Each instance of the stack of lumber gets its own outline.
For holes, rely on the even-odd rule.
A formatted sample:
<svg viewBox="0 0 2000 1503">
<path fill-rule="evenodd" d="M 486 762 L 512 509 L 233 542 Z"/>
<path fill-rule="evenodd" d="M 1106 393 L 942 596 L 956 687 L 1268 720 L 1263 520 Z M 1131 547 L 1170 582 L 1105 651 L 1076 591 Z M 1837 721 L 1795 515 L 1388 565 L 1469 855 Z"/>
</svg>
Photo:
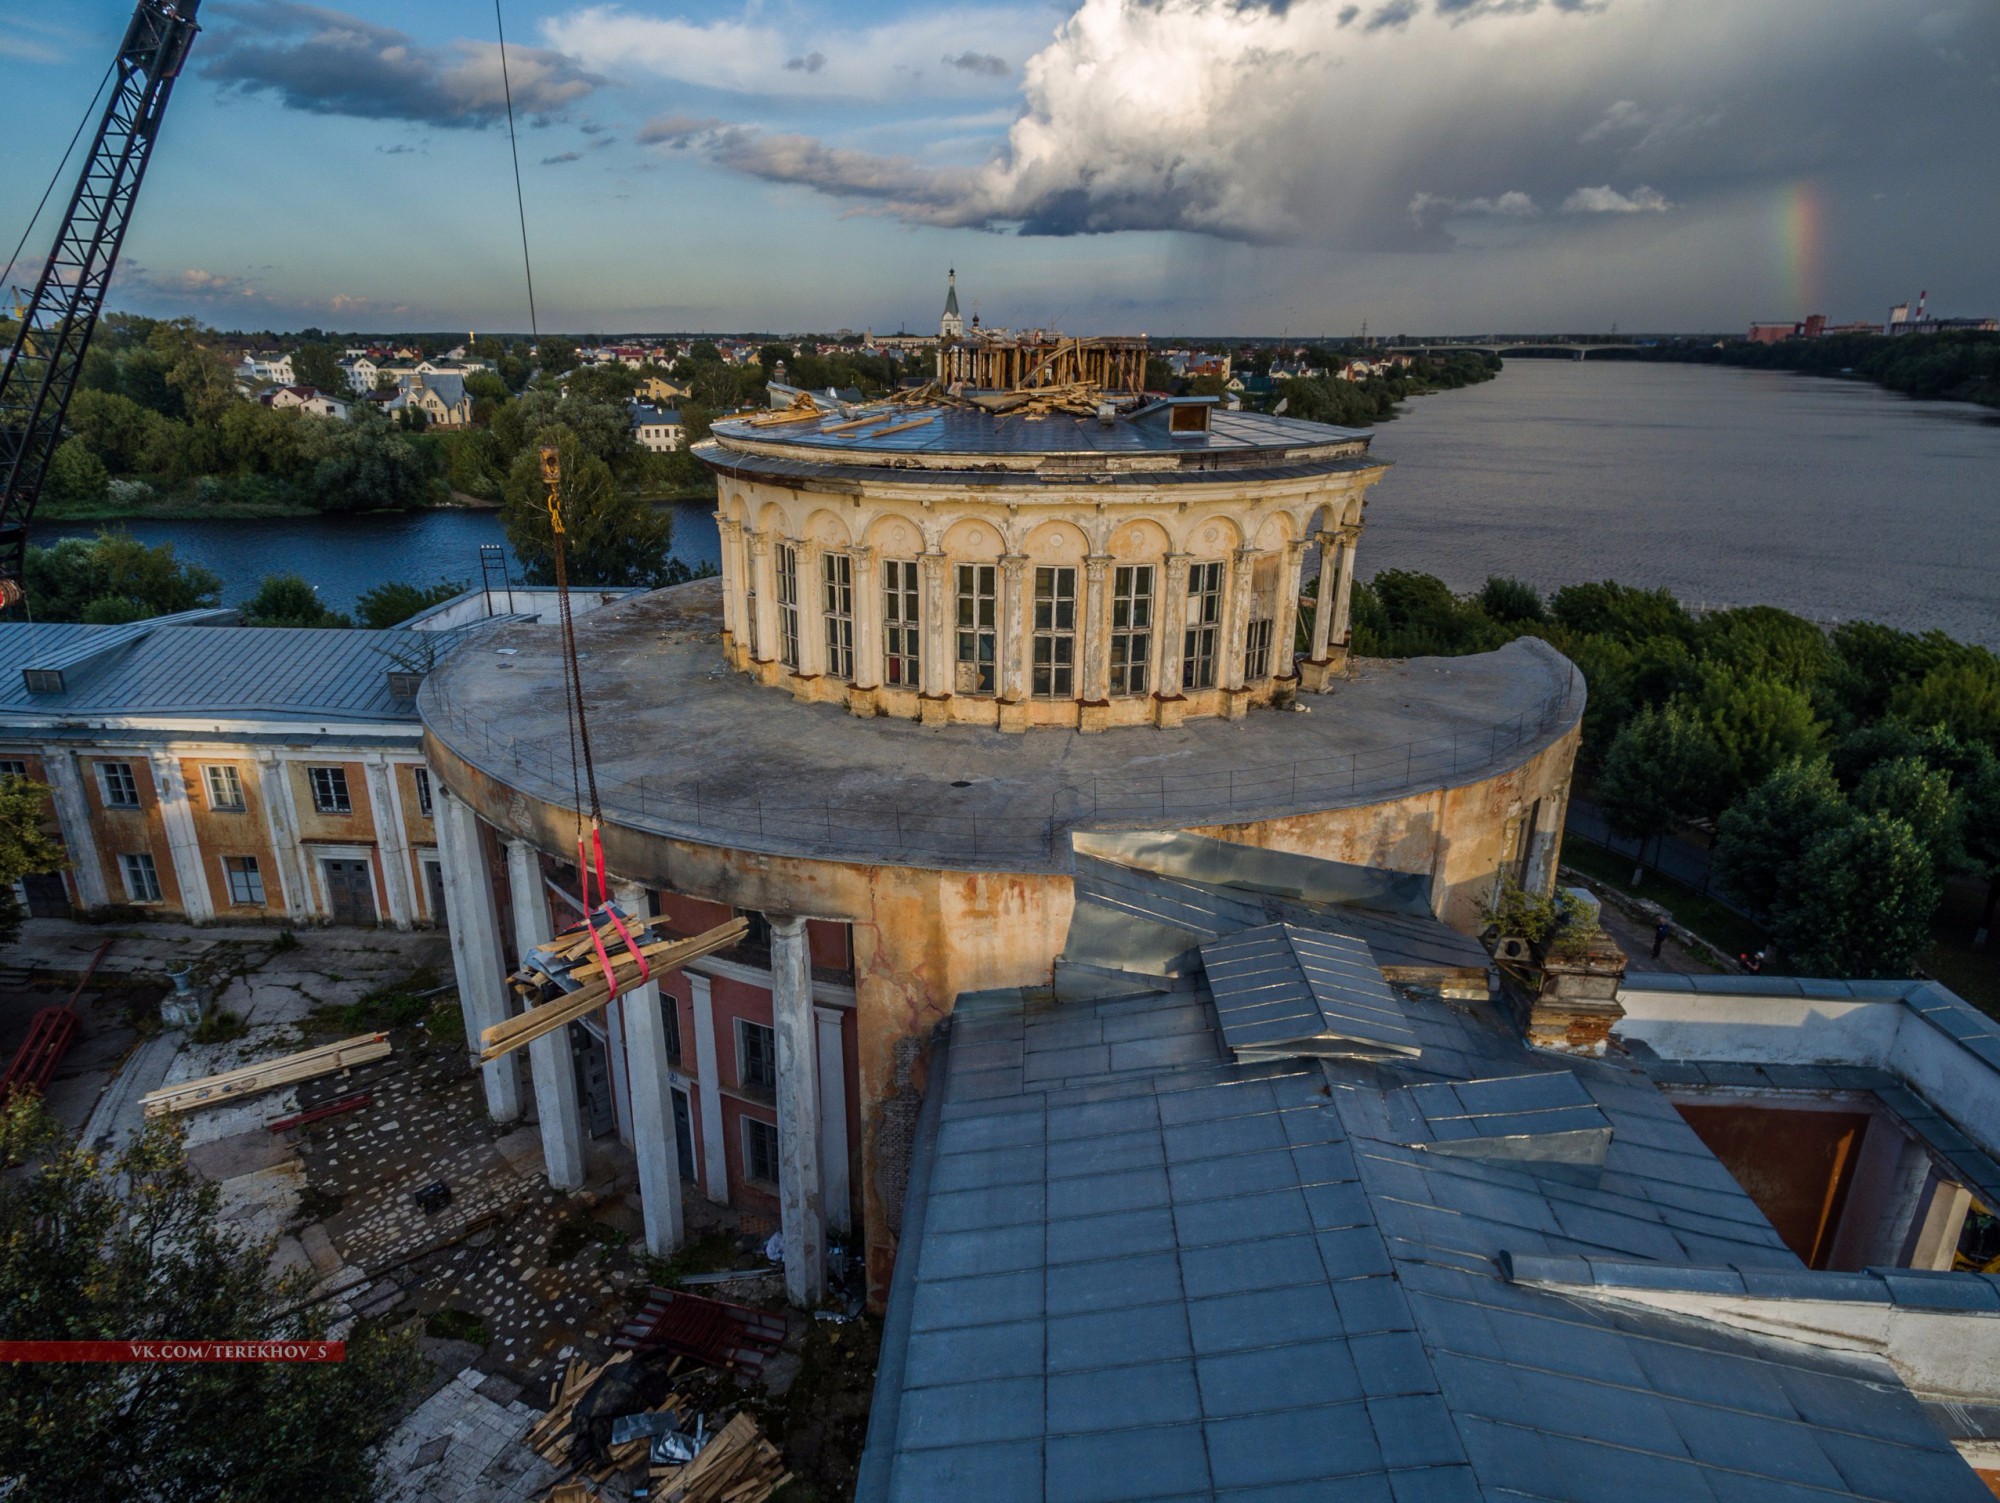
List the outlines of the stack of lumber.
<svg viewBox="0 0 2000 1503">
<path fill-rule="evenodd" d="M 607 1447 L 608 1463 L 592 1470 L 590 1474 L 594 1480 L 605 1481 L 628 1468 L 646 1461 L 651 1452 L 653 1437 L 649 1435 L 620 1443 L 613 1443 Z M 676 1397 L 671 1397 L 644 1413 L 672 1415 L 674 1430 L 693 1430 L 694 1416 Z"/>
<path fill-rule="evenodd" d="M 789 1477 L 778 1449 L 767 1440 L 754 1419 L 740 1412 L 706 1445 L 693 1461 L 679 1468 L 655 1466 L 652 1470 L 653 1496 L 662 1503 L 764 1503 Z"/>
<path fill-rule="evenodd" d="M 567 1465 L 571 1448 L 575 1406 L 607 1371 L 629 1359 L 631 1352 L 620 1352 L 601 1365 L 574 1358 L 570 1360 L 557 1384 L 551 1408 L 530 1427 L 523 1439 L 545 1461 L 560 1468 Z"/>
<path fill-rule="evenodd" d="M 156 1090 L 140 1098 L 145 1116 L 152 1117 L 236 1100 L 380 1059 L 392 1053 L 387 1033 L 378 1031 Z"/>
<path fill-rule="evenodd" d="M 604 1006 L 613 997 L 613 980 L 619 994 L 642 983 L 639 963 L 607 916 L 596 934 L 584 926 L 528 951 L 510 983 L 528 1009 L 481 1032 L 479 1061 L 487 1063 Z M 632 940 L 646 961 L 650 979 L 737 943 L 747 931 L 747 921 L 738 917 L 687 940 L 653 940 L 644 924 L 625 919 Z M 609 979 L 595 949 L 600 942 L 612 963 Z"/>
</svg>

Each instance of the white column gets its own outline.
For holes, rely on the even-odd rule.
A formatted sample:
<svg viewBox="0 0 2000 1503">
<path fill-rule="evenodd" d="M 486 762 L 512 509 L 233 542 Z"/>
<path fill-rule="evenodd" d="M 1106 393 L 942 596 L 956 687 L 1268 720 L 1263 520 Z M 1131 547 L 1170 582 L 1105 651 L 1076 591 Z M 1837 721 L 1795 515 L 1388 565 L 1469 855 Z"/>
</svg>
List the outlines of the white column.
<svg viewBox="0 0 2000 1503">
<path fill-rule="evenodd" d="M 502 1022 L 510 1011 L 491 878 L 475 814 L 440 784 L 435 785 L 435 811 L 442 873 L 446 890 L 447 922 L 468 1045 L 476 1054 L 482 1029 Z M 514 1059 L 509 1055 L 481 1066 L 489 1117 L 499 1122 L 519 1119 L 522 1107 Z"/>
<path fill-rule="evenodd" d="M 398 929 L 412 928 L 416 909 L 412 887 L 410 854 L 402 817 L 401 801 L 397 794 L 394 766 L 379 756 L 365 758 L 363 763 L 385 887 L 389 921 Z"/>
<path fill-rule="evenodd" d="M 1155 658 L 1157 666 L 1156 696 L 1170 699 L 1182 696 L 1190 554 L 1174 552 L 1165 556 L 1163 588 L 1159 603 Z"/>
<path fill-rule="evenodd" d="M 1254 585 L 1256 563 L 1262 551 L 1248 547 L 1238 547 L 1234 552 L 1227 590 L 1224 612 L 1224 659 L 1219 676 L 1220 681 L 1227 690 L 1241 690 L 1245 687 L 1244 663 L 1249 612 Z"/>
<path fill-rule="evenodd" d="M 575 1190 L 584 1184 L 583 1126 L 568 1024 L 530 1042 L 528 1046 L 547 1176 L 551 1187 L 561 1190 Z M 527 841 L 508 840 L 507 857 L 516 942 L 524 950 L 553 936 L 545 897 L 538 853 Z"/>
<path fill-rule="evenodd" d="M 1355 564 L 1360 529 L 1355 527 L 1342 530 L 1333 619 L 1333 644 L 1347 646 L 1350 638 L 1350 614 Z"/>
<path fill-rule="evenodd" d="M 778 606 L 776 596 L 776 579 L 769 535 L 759 532 L 748 532 L 745 539 L 748 552 L 748 576 L 754 584 L 756 592 L 754 634 L 756 662 L 770 662 L 779 656 Z"/>
<path fill-rule="evenodd" d="M 797 674 L 802 677 L 817 677 L 825 675 L 826 667 L 824 607 L 825 603 L 824 561 L 825 551 L 817 542 L 805 538 L 794 545 L 798 582 L 799 652 Z"/>
<path fill-rule="evenodd" d="M 52 798 L 66 853 L 71 862 L 81 905 L 86 911 L 106 906 L 110 901 L 100 854 L 97 849 L 89 816 L 89 804 L 82 780 L 87 774 L 80 768 L 76 753 L 62 748 L 51 748 L 43 758 L 44 776 L 52 791 Z"/>
<path fill-rule="evenodd" d="M 178 758 L 165 751 L 148 752 L 149 767 L 185 915 L 192 922 L 210 921 L 215 917 L 214 899 L 203 868 L 203 860 L 184 777 Z"/>
<path fill-rule="evenodd" d="M 1107 576 L 1112 561 L 1109 555 L 1088 555 L 1085 562 L 1085 586 L 1082 604 L 1081 641 L 1082 661 L 1078 680 L 1079 698 L 1090 703 L 1103 703 L 1109 699 L 1108 599 Z"/>
<path fill-rule="evenodd" d="M 742 636 L 739 597 L 744 588 L 743 574 L 737 555 L 741 525 L 718 510 L 715 514 L 719 535 L 723 598 L 723 632 L 734 640 Z"/>
<path fill-rule="evenodd" d="M 1001 615 L 998 657 L 1000 698 L 1010 702 L 1025 702 L 1029 697 L 1027 666 L 1027 646 L 1026 555 L 1009 553 L 1000 558 Z"/>
<path fill-rule="evenodd" d="M 943 699 L 952 692 L 954 673 L 951 645 L 953 628 L 946 555 L 928 550 L 919 557 L 921 587 L 922 637 L 921 675 L 924 695 L 932 699 Z"/>
<path fill-rule="evenodd" d="M 776 1051 L 780 1197 L 787 1295 L 793 1304 L 811 1309 L 824 1297 L 825 1241 L 819 1162 L 819 1095 L 811 993 L 812 980 L 805 918 L 772 916 L 773 1013 Z"/>
<path fill-rule="evenodd" d="M 685 1238 L 667 1039 L 658 981 L 649 982 L 621 996 L 632 1108 L 633 1137 L 642 1201 L 642 1214 L 648 1251 L 659 1258 L 672 1255 Z M 637 884 L 618 883 L 615 892 L 627 914 L 644 915 L 649 906 L 645 889 Z"/>
<path fill-rule="evenodd" d="M 817 1027 L 820 1112 L 820 1146 L 824 1183 L 824 1208 L 828 1229 L 844 1236 L 851 1228 L 847 1097 L 842 1030 L 842 1012 L 839 1008 L 815 1004 L 813 1011 Z"/>
<path fill-rule="evenodd" d="M 280 893 L 288 917 L 296 922 L 309 921 L 314 915 L 314 896 L 301 840 L 291 782 L 285 762 L 271 752 L 257 757 L 260 795 L 267 829 L 277 865 Z M 440 852 L 449 886 L 451 862 L 442 855 L 445 843 L 440 821 Z"/>
<path fill-rule="evenodd" d="M 707 1199 L 718 1205 L 728 1205 L 727 1166 L 711 978 L 687 971 L 695 1030 L 698 1103 L 701 1121 L 702 1173 Z"/>
<path fill-rule="evenodd" d="M 1297 677 L 1295 638 L 1297 631 L 1297 614 L 1305 543 L 1300 540 L 1287 543 L 1282 550 L 1278 595 L 1275 607 L 1273 633 L 1272 673 L 1275 678 L 1293 679 Z"/>
<path fill-rule="evenodd" d="M 875 548 L 868 546 L 854 546 L 850 551 L 852 566 L 852 603 L 854 644 L 853 685 L 859 689 L 875 688 L 881 684 L 883 656 L 882 635 L 883 595 L 877 577 Z"/>
<path fill-rule="evenodd" d="M 1335 602 L 1338 592 L 1336 578 L 1340 564 L 1339 555 L 1341 548 L 1339 533 L 1322 530 L 1317 535 L 1319 551 L 1319 570 L 1310 655 L 1310 661 L 1323 663 L 1328 659 L 1336 610 Z"/>
</svg>

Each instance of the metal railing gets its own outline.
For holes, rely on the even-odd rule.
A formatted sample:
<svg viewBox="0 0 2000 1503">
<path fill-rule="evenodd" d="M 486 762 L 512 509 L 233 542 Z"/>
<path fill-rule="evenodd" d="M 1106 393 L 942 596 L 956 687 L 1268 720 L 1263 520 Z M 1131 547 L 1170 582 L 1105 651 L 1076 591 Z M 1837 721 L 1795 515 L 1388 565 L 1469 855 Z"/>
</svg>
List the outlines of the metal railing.
<svg viewBox="0 0 2000 1503">
<path fill-rule="evenodd" d="M 1196 772 L 1149 774 L 1050 773 L 1023 779 L 989 812 L 960 812 L 922 808 L 920 785 L 890 796 L 833 799 L 728 795 L 699 776 L 598 777 L 601 795 L 620 823 L 717 845 L 843 859 L 929 866 L 1036 869 L 1063 864 L 1071 828 L 1234 823 L 1359 804 L 1450 786 L 1509 765 L 1522 748 L 1547 741 L 1576 722 L 1582 710 L 1582 682 L 1572 667 L 1535 705 L 1484 730 L 1454 730 L 1395 744 L 1279 763 L 1237 765 Z M 420 703 L 423 719 L 464 757 L 506 782 L 566 806 L 572 794 L 567 744 L 559 738 L 521 740 L 499 719 L 466 705 L 434 675 L 425 682 Z M 1045 796 L 1033 786 L 1060 779 Z M 990 790 L 1007 779 L 978 784 Z"/>
</svg>

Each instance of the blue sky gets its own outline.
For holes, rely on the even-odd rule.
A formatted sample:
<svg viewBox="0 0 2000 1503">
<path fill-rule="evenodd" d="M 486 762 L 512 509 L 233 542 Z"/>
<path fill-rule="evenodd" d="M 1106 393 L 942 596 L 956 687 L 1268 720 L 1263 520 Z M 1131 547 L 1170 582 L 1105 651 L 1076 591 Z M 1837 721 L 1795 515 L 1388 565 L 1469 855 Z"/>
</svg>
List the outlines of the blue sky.
<svg viewBox="0 0 2000 1503">
<path fill-rule="evenodd" d="M 542 324 L 566 330 L 934 327 L 947 265 L 987 322 L 1101 331 L 1377 332 L 1547 328 L 1723 328 L 1814 312 L 1868 318 L 1927 287 L 1941 313 L 2000 313 L 2000 172 L 2000 8 L 1985 0 L 1074 0 L 957 4 L 573 4 L 504 0 Z M 527 324 L 490 4 L 204 0 L 203 28 L 147 183 L 113 303 L 233 327 L 522 328 Z M 72 0 L 59 9 L 0 1 L 0 238 L 12 247 L 130 15 L 124 0 Z"/>
</svg>

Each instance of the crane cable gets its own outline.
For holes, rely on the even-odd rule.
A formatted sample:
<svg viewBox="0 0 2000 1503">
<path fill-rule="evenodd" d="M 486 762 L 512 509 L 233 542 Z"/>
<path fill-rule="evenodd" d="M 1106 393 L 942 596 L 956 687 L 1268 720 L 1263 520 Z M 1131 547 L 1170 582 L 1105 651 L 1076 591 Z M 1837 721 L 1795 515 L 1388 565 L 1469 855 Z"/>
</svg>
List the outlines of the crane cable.
<svg viewBox="0 0 2000 1503">
<path fill-rule="evenodd" d="M 51 195 L 61 178 L 84 130 L 96 115 L 99 101 L 119 62 L 115 56 L 99 84 L 74 134 L 5 267 L 0 273 L 0 295 L 6 294 L 13 270 Z"/>
<path fill-rule="evenodd" d="M 561 630 L 565 708 L 571 755 L 572 804 L 576 820 L 577 867 L 584 921 L 611 998 L 619 992 L 614 966 L 599 929 L 599 918 L 607 920 L 637 965 L 640 986 L 649 980 L 650 964 L 611 900 L 602 842 L 602 812 L 592 754 L 568 575 L 561 458 L 556 446 L 542 446 L 539 457 L 552 538 L 552 554 Z M 540 343 L 533 288 L 532 265 L 519 164 L 517 132 L 512 103 L 501 0 L 493 0 L 530 317 L 531 340 Z M 584 822 L 584 790 L 588 790 L 589 831 L 586 845 Z M 595 876 L 596 901 L 591 900 Z"/>
</svg>

